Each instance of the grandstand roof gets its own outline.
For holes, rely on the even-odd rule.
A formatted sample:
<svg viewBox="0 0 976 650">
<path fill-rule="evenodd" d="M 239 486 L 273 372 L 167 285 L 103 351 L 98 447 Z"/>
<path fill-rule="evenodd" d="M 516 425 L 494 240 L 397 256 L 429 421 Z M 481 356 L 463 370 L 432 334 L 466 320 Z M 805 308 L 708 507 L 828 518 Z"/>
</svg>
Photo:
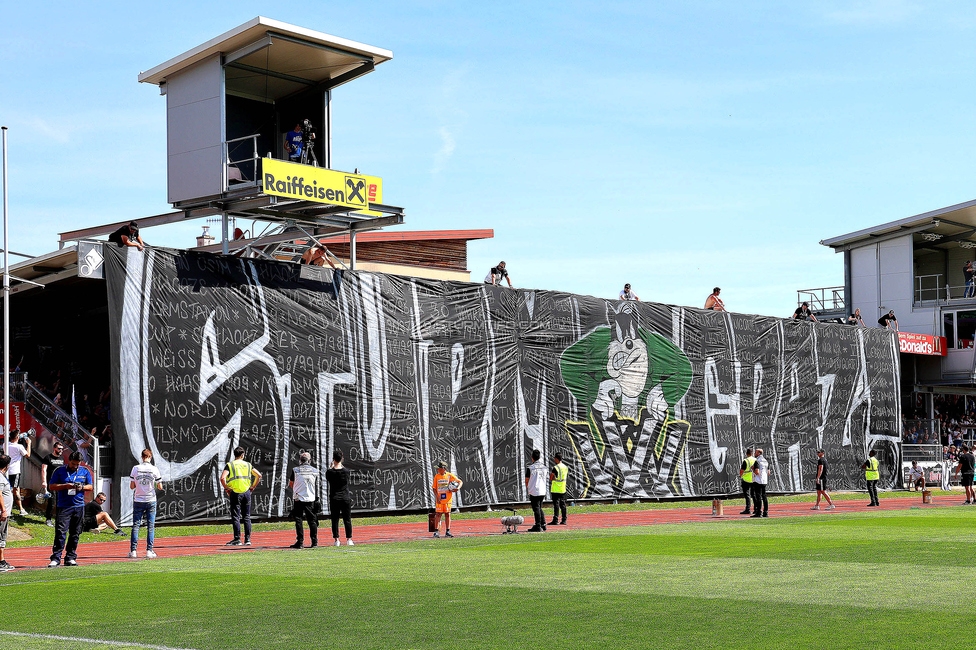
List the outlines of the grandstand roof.
<svg viewBox="0 0 976 650">
<path fill-rule="evenodd" d="M 918 235 L 918 239 L 924 239 L 928 248 L 945 248 L 958 245 L 962 241 L 976 242 L 976 199 L 966 202 L 946 207 L 820 241 L 822 245 L 833 248 L 838 252 L 855 248 L 874 242 L 910 234 Z"/>
</svg>

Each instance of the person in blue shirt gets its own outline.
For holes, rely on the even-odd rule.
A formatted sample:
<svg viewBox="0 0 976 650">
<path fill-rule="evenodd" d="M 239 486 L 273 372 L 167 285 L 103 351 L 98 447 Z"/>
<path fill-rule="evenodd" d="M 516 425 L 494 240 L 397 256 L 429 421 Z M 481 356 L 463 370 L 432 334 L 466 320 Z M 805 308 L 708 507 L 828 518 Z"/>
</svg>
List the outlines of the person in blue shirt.
<svg viewBox="0 0 976 650">
<path fill-rule="evenodd" d="M 81 466 L 82 455 L 76 451 L 70 454 L 65 465 L 54 471 L 48 489 L 57 497 L 57 513 L 54 542 L 49 567 L 58 567 L 61 563 L 61 555 L 64 550 L 64 566 L 77 566 L 77 548 L 84 520 L 85 493 L 93 491 L 93 476 L 87 468 Z"/>
<path fill-rule="evenodd" d="M 293 161 L 297 161 L 301 160 L 303 135 L 301 123 L 296 123 L 295 128 L 287 133 L 285 139 L 285 152 L 289 160 Z"/>
</svg>

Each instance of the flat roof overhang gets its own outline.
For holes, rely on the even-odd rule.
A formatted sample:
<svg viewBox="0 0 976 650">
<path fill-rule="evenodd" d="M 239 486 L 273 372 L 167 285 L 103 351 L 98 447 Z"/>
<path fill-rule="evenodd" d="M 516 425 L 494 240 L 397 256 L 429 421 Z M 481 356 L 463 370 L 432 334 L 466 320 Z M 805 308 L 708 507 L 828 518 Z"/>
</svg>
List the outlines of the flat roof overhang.
<svg viewBox="0 0 976 650">
<path fill-rule="evenodd" d="M 272 94 L 280 97 L 312 85 L 335 81 L 344 82 L 370 71 L 377 65 L 394 58 L 391 51 L 267 18 L 259 16 L 249 21 L 138 75 L 139 82 L 161 85 L 170 77 L 206 59 L 218 54 L 223 56 L 224 65 L 236 68 L 227 82 L 241 92 L 246 92 L 249 77 L 263 84 L 272 80 L 277 84 Z"/>
<path fill-rule="evenodd" d="M 864 229 L 829 239 L 821 240 L 819 244 L 833 248 L 837 253 L 887 239 L 910 234 L 924 247 L 933 248 L 945 248 L 958 245 L 963 241 L 970 241 L 976 243 L 976 200 L 962 203 Z"/>
</svg>

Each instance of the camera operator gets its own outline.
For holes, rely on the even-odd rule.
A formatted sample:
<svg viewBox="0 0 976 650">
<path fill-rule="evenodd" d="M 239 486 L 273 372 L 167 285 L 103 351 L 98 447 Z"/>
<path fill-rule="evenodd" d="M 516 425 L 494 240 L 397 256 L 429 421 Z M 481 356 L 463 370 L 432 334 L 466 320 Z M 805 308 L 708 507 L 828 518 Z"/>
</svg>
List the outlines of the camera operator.
<svg viewBox="0 0 976 650">
<path fill-rule="evenodd" d="M 22 517 L 26 514 L 23 508 L 20 491 L 22 459 L 31 457 L 32 443 L 30 432 L 20 432 L 16 429 L 12 429 L 8 452 L 11 459 L 8 469 L 8 479 L 11 486 L 15 505 Z"/>
<path fill-rule="evenodd" d="M 304 137 L 301 123 L 296 123 L 294 129 L 286 134 L 285 138 L 284 151 L 289 160 L 293 162 L 299 162 L 302 156 Z"/>
<path fill-rule="evenodd" d="M 65 465 L 54 471 L 49 489 L 57 495 L 57 515 L 54 540 L 49 567 L 54 568 L 61 564 L 62 551 L 64 551 L 65 566 L 77 566 L 77 548 L 84 521 L 85 493 L 93 491 L 93 478 L 89 470 L 81 465 L 81 453 L 71 452 Z"/>
</svg>

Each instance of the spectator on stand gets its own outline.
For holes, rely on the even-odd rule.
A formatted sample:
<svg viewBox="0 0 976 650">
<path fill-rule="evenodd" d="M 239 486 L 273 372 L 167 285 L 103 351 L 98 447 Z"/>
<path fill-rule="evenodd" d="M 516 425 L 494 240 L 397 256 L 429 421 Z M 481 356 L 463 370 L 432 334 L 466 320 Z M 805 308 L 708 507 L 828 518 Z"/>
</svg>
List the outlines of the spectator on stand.
<svg viewBox="0 0 976 650">
<path fill-rule="evenodd" d="M 897 319 L 892 309 L 888 313 L 879 318 L 878 322 L 881 327 L 894 331 L 899 331 Z"/>
<path fill-rule="evenodd" d="M 807 302 L 803 302 L 795 311 L 793 315 L 793 320 L 812 321 L 817 323 L 817 319 L 813 312 L 809 309 L 809 305 Z"/>
<path fill-rule="evenodd" d="M 707 298 L 705 302 L 704 309 L 708 310 L 725 311 L 724 301 L 719 296 L 721 291 L 720 287 L 714 287 L 712 293 Z"/>
<path fill-rule="evenodd" d="M 506 268 L 506 262 L 501 260 L 496 267 L 492 267 L 489 272 L 484 281 L 486 284 L 499 285 L 504 278 L 507 282 L 509 287 L 512 288 L 513 286 Z"/>
<path fill-rule="evenodd" d="M 847 324 L 861 327 L 865 327 L 859 308 L 858 307 L 847 319 Z"/>
<path fill-rule="evenodd" d="M 631 285 L 632 284 L 626 283 L 623 289 L 619 295 L 619 300 L 624 301 L 640 301 L 636 293 L 632 292 Z"/>
</svg>

